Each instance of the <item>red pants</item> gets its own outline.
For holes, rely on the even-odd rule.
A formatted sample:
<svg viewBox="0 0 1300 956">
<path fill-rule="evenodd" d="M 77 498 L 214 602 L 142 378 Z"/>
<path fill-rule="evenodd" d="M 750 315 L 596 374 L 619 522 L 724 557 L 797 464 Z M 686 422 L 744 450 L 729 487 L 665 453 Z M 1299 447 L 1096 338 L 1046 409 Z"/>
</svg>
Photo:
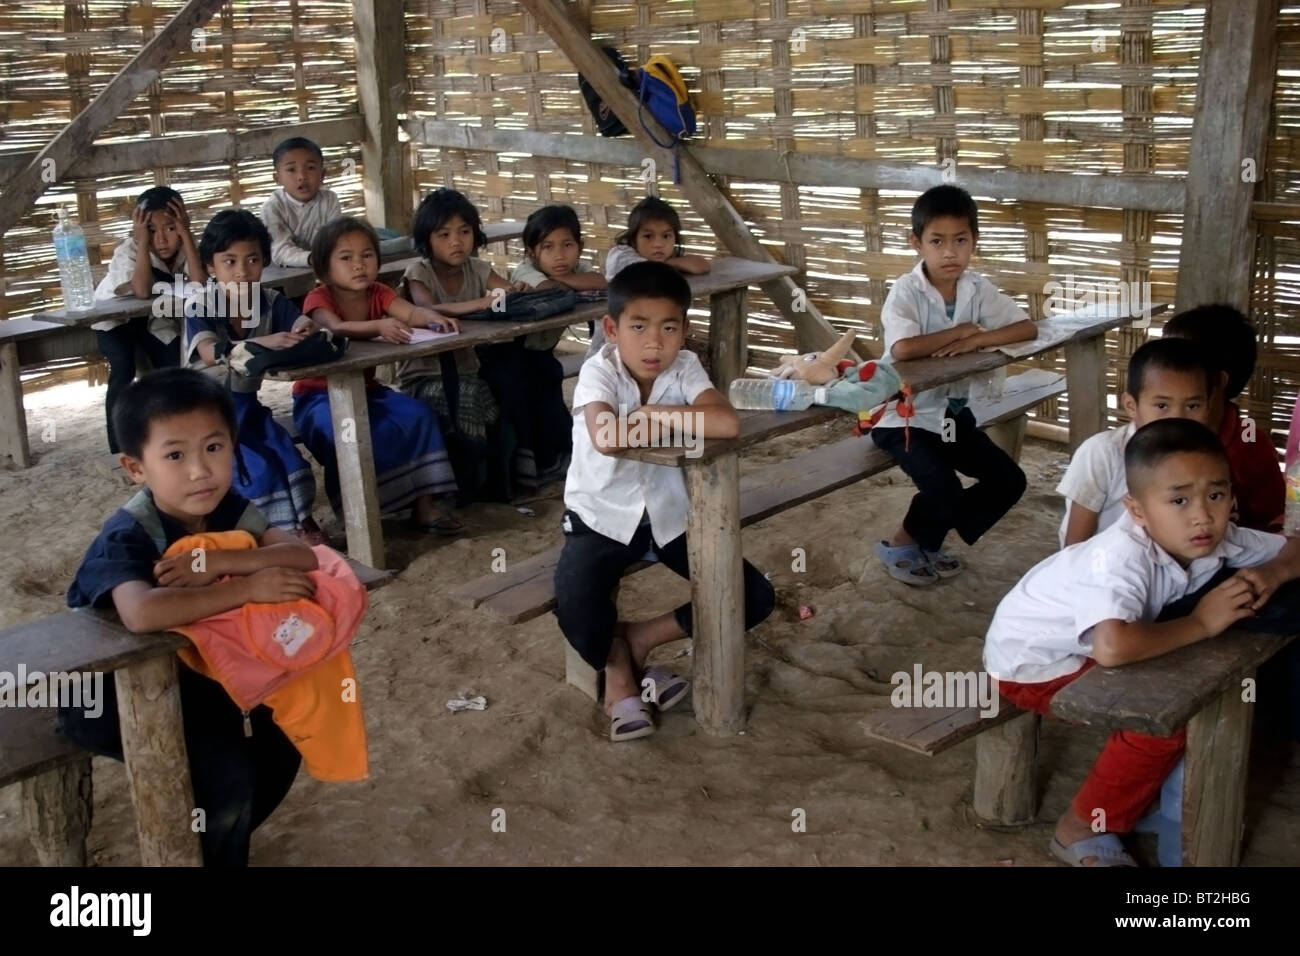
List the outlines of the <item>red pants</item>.
<svg viewBox="0 0 1300 956">
<path fill-rule="evenodd" d="M 1122 730 L 1112 734 L 1072 802 L 1071 808 L 1082 821 L 1093 823 L 1096 809 L 1105 810 L 1104 826 L 1105 832 L 1126 833 L 1131 831 L 1158 795 L 1164 780 L 1178 763 L 1185 746 L 1185 728 L 1170 737 L 1160 737 Z M 1059 690 L 1085 673 L 1095 663 L 1089 659 L 1078 671 L 1046 682 L 1036 683 L 998 682 L 1001 695 L 1021 709 L 1049 716 L 1051 700 Z"/>
</svg>

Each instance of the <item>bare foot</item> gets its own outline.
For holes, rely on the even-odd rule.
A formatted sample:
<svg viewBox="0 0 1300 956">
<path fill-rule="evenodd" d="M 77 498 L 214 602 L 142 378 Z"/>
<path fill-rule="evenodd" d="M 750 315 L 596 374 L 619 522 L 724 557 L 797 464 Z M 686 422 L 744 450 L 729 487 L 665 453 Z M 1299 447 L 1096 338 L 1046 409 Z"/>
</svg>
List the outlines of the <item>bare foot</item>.
<svg viewBox="0 0 1300 956">
<path fill-rule="evenodd" d="M 638 672 L 644 669 L 650 651 L 655 647 L 686 636 L 670 611 L 657 617 L 643 621 L 626 623 L 625 637 L 632 661 Z"/>
</svg>

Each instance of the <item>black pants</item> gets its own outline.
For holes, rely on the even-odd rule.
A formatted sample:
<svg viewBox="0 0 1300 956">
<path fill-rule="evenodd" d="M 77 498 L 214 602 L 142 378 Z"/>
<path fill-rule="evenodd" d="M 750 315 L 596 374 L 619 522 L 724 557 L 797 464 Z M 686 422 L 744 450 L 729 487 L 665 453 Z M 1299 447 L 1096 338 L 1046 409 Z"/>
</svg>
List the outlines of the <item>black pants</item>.
<svg viewBox="0 0 1300 956">
<path fill-rule="evenodd" d="M 561 629 L 569 643 L 592 668 L 603 671 L 608 658 L 617 619 L 616 590 L 625 569 L 640 560 L 651 547 L 664 565 L 683 578 L 690 579 L 685 533 L 660 547 L 654 543 L 649 525 L 644 523 L 627 545 L 593 531 L 572 511 L 566 510 L 564 516 L 566 530 L 564 545 L 555 573 L 556 614 Z M 766 619 L 775 605 L 775 592 L 770 582 L 749 561 L 743 561 L 745 629 L 750 629 Z M 673 611 L 678 624 L 687 635 L 692 634 L 692 608 L 689 602 Z"/>
<path fill-rule="evenodd" d="M 113 428 L 112 412 L 119 395 L 136 378 L 136 347 L 142 347 L 153 369 L 180 365 L 180 338 L 167 345 L 148 332 L 150 316 L 138 316 L 110 330 L 95 332 L 97 348 L 109 362 L 109 374 L 105 408 L 109 449 L 113 454 L 120 451 Z"/>
<path fill-rule="evenodd" d="M 300 755 L 283 731 L 272 721 L 270 709 L 262 705 L 249 712 L 253 736 L 245 737 L 241 711 L 218 683 L 198 674 L 183 665 L 178 665 L 184 727 L 196 807 L 204 810 L 206 830 L 199 832 L 204 866 L 247 866 L 252 831 L 269 817 L 288 792 L 299 769 Z M 92 752 L 123 760 L 115 682 L 106 674 L 103 712 L 96 718 L 87 718 L 81 709 L 59 708 L 59 727 L 69 739 Z"/>
<path fill-rule="evenodd" d="M 477 347 L 476 351 L 480 361 L 480 377 L 487 382 L 500 408 L 502 419 L 512 427 L 516 442 L 514 479 L 529 488 L 562 476 L 556 470 L 566 465 L 571 450 L 573 418 L 563 396 L 563 367 L 550 351 L 529 350 L 523 347 L 524 336 L 510 342 Z"/>
<path fill-rule="evenodd" d="M 939 551 L 949 530 L 955 530 L 966 544 L 974 544 L 1020 499 L 1026 487 L 1026 478 L 1019 466 L 984 433 L 977 428 L 972 412 L 967 407 L 955 416 L 948 414 L 953 441 L 944 441 L 942 435 L 912 427 L 906 451 L 903 428 L 875 428 L 870 432 L 877 446 L 891 454 L 918 488 L 903 522 L 903 528 L 925 551 Z M 968 488 L 963 487 L 956 472 L 975 478 L 977 483 Z"/>
</svg>

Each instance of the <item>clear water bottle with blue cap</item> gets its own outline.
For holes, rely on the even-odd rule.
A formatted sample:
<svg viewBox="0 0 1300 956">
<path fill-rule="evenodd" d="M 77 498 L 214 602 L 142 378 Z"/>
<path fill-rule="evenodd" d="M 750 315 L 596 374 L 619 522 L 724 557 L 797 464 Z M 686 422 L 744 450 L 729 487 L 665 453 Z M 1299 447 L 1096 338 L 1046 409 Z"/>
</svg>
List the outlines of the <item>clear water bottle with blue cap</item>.
<svg viewBox="0 0 1300 956">
<path fill-rule="evenodd" d="M 803 381 L 772 378 L 758 379 L 736 379 L 729 386 L 729 399 L 734 408 L 741 410 L 770 410 L 781 411 L 804 410 L 815 404 L 825 404 L 827 389 L 823 386 L 815 386 Z"/>
<path fill-rule="evenodd" d="M 93 306 L 94 287 L 85 236 L 78 224 L 68 216 L 66 208 L 60 207 L 58 214 L 58 223 L 53 231 L 53 240 L 61 281 L 65 308 L 69 311 L 85 311 Z"/>
</svg>

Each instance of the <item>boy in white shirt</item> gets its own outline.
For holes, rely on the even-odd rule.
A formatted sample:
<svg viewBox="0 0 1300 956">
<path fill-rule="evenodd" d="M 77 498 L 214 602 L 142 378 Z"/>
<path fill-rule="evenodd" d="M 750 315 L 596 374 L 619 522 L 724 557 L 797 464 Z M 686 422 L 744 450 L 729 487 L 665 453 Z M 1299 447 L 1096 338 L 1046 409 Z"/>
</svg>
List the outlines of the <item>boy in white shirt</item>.
<svg viewBox="0 0 1300 956">
<path fill-rule="evenodd" d="M 308 266 L 312 241 L 320 228 L 343 213 L 335 193 L 323 186 L 324 159 L 320 147 L 311 140 L 301 137 L 292 137 L 280 143 L 273 152 L 275 179 L 279 187 L 262 205 L 260 217 L 272 236 L 272 262 L 279 266 Z"/>
<path fill-rule="evenodd" d="M 618 622 L 615 594 L 624 570 L 652 550 L 661 562 L 682 577 L 689 578 L 686 542 L 688 497 L 681 469 L 644 463 L 615 455 L 620 448 L 680 444 L 675 439 L 661 440 L 660 429 L 701 438 L 732 438 L 739 434 L 739 418 L 727 399 L 713 387 L 694 352 L 683 350 L 691 292 L 686 280 L 666 263 L 644 262 L 629 266 L 609 282 L 609 313 L 601 320 L 607 343 L 581 369 L 573 400 L 573 455 L 565 486 L 564 547 L 555 572 L 556 615 L 566 639 L 591 667 L 605 672 L 605 708 L 611 719 L 610 740 L 622 742 L 654 733 L 651 702 L 662 712 L 681 701 L 690 686 L 684 678 L 660 667 L 644 667 L 651 648 L 691 634 L 691 604 L 641 622 Z M 775 604 L 774 589 L 749 562 L 743 562 L 745 628 L 752 628 L 766 618 Z M 652 702 L 641 700 L 641 680 L 652 680 Z"/>
<path fill-rule="evenodd" d="M 912 586 L 928 585 L 961 572 L 962 562 L 940 550 L 949 531 L 955 530 L 967 544 L 973 544 L 1019 500 L 1027 484 L 1020 466 L 979 430 L 968 404 L 968 384 L 962 382 L 917 394 L 910 424 L 891 406 L 870 433 L 876 445 L 891 454 L 919 489 L 902 523 L 890 539 L 879 541 L 875 550 L 892 577 Z M 910 243 L 921 259 L 913 270 L 896 281 L 881 310 L 885 351 L 896 361 L 961 354 L 981 348 L 1035 339 L 1036 327 L 1010 297 L 1002 294 L 983 276 L 966 270 L 978 239 L 978 211 L 970 194 L 958 187 L 945 184 L 926 191 L 913 205 Z M 963 488 L 957 472 L 978 479 L 971 488 Z"/>
<path fill-rule="evenodd" d="M 1187 418 L 1208 426 L 1211 400 L 1218 372 L 1199 345 L 1187 339 L 1163 338 L 1146 342 L 1133 353 L 1128 366 L 1122 404 L 1130 424 L 1091 436 L 1079 446 L 1055 491 L 1066 498 L 1067 505 L 1058 536 L 1062 548 L 1080 542 L 1109 527 L 1125 512 L 1124 499 L 1127 493 L 1124 466 L 1124 449 L 1135 430 L 1152 421 L 1168 417 Z"/>
<path fill-rule="evenodd" d="M 1300 576 L 1300 546 L 1280 536 L 1238 527 L 1230 523 L 1231 488 L 1227 457 L 1216 435 L 1199 422 L 1169 417 L 1137 429 L 1124 451 L 1127 481 L 1126 515 L 1090 540 L 1061 550 L 1033 567 L 998 605 L 985 642 L 984 663 L 1003 697 L 1022 709 L 1047 715 L 1054 695 L 1096 663 L 1108 668 L 1148 659 L 1219 634 L 1262 607 L 1281 584 Z M 1056 856 L 1077 866 L 1135 866 L 1116 834 L 1132 831 L 1183 754 L 1185 732 L 1166 738 L 1125 731 L 1114 732 L 1057 827 L 1050 847 Z M 1225 565 L 1243 569 L 1202 596 L 1189 615 L 1156 622 L 1163 608 L 1206 586 Z M 1093 820 L 1104 820 L 1105 833 L 1093 833 Z"/>
</svg>

